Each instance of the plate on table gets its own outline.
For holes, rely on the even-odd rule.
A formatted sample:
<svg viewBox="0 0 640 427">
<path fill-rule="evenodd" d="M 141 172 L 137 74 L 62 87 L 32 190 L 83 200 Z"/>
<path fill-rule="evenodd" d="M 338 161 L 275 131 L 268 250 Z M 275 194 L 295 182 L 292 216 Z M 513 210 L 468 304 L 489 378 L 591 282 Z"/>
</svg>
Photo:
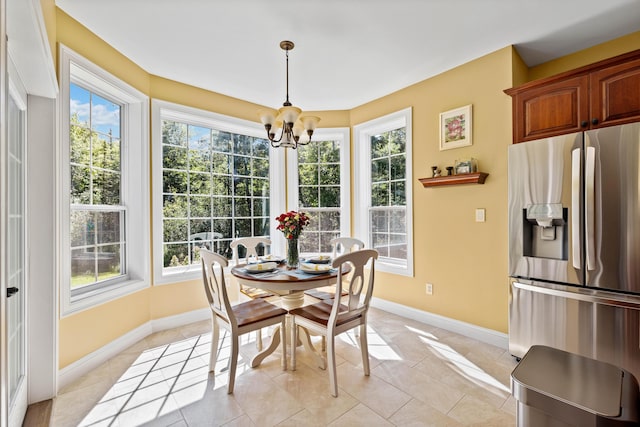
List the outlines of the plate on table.
<svg viewBox="0 0 640 427">
<path fill-rule="evenodd" d="M 306 261 L 310 263 L 317 264 L 327 264 L 331 262 L 331 257 L 327 255 L 319 255 L 307 259 Z"/>
<path fill-rule="evenodd" d="M 255 264 L 250 264 L 245 267 L 246 272 L 252 274 L 272 272 L 276 270 L 278 264 L 275 262 L 265 262 L 261 263 Z"/>
<path fill-rule="evenodd" d="M 303 273 L 318 274 L 324 274 L 329 272 L 333 269 L 330 265 L 324 264 L 316 264 L 302 263 L 300 266 L 300 271 L 305 272 Z"/>
<path fill-rule="evenodd" d="M 259 257 L 259 262 L 264 263 L 273 262 L 277 264 L 278 264 L 284 261 L 284 258 L 280 256 L 269 254 L 271 255 L 267 255 Z"/>
</svg>

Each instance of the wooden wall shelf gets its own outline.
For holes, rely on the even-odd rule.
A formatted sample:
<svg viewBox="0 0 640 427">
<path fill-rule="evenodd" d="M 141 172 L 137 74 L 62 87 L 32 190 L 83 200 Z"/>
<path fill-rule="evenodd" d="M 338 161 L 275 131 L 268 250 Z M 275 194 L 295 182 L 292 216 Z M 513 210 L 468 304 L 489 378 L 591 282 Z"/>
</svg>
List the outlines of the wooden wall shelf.
<svg viewBox="0 0 640 427">
<path fill-rule="evenodd" d="M 490 174 L 481 172 L 477 172 L 475 173 L 463 174 L 459 175 L 443 176 L 432 178 L 419 178 L 419 180 L 425 188 L 427 187 L 448 185 L 467 184 L 475 183 L 480 184 L 484 184 L 486 177 Z"/>
</svg>

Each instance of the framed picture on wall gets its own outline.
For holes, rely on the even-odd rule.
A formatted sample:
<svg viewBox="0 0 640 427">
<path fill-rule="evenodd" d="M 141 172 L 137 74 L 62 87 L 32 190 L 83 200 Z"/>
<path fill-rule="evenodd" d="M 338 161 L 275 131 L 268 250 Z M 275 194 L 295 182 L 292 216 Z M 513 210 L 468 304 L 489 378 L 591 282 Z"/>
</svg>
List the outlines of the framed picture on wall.
<svg viewBox="0 0 640 427">
<path fill-rule="evenodd" d="M 470 104 L 465 106 L 444 112 L 440 114 L 439 126 L 440 130 L 439 140 L 440 150 L 445 150 L 463 147 L 472 145 L 472 105 Z"/>
</svg>

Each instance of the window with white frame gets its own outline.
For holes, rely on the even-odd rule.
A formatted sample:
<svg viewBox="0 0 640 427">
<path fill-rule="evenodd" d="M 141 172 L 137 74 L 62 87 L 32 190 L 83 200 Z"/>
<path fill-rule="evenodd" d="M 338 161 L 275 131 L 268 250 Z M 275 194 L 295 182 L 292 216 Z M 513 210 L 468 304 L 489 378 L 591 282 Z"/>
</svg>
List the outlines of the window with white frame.
<svg viewBox="0 0 640 427">
<path fill-rule="evenodd" d="M 354 133 L 356 142 L 355 181 L 355 221 L 358 234 L 368 246 L 377 250 L 380 256 L 376 266 L 379 270 L 404 275 L 413 276 L 412 210 L 411 133 L 411 107 L 407 109 L 355 126 Z"/>
<path fill-rule="evenodd" d="M 273 180 L 271 150 L 263 128 L 258 124 L 191 108 L 153 100 L 154 127 L 154 245 L 156 276 L 160 282 L 178 281 L 200 273 L 200 250 L 204 248 L 231 258 L 230 242 L 239 237 L 270 236 L 274 226 L 274 202 L 280 199 L 272 186 L 285 187 L 283 178 Z"/>
<path fill-rule="evenodd" d="M 297 150 L 291 150 L 288 159 L 289 184 L 291 189 L 298 189 L 289 192 L 289 206 L 297 206 L 298 210 L 306 212 L 310 217 L 310 223 L 300 236 L 300 249 L 302 253 L 327 253 L 331 251 L 330 240 L 336 237 L 351 235 L 350 218 L 350 149 L 348 128 L 316 129 L 312 142 L 306 145 L 299 146 Z"/>
<path fill-rule="evenodd" d="M 149 278 L 147 220 L 149 216 L 148 201 L 148 132 L 148 97 L 64 46 L 60 47 L 61 103 L 61 146 L 59 168 L 61 187 L 61 220 L 62 288 L 62 307 L 65 314 L 89 307 L 148 286 Z"/>
</svg>

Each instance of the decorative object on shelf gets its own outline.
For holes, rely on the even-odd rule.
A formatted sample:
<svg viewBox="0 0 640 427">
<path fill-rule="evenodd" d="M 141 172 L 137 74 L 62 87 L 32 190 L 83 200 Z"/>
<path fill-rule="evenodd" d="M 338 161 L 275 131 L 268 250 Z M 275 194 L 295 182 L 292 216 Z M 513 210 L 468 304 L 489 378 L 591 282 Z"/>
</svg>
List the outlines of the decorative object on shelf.
<svg viewBox="0 0 640 427">
<path fill-rule="evenodd" d="M 292 105 L 289 100 L 289 78 L 289 51 L 294 48 L 294 42 L 284 40 L 280 43 L 280 47 L 286 52 L 286 98 L 282 108 L 277 110 L 271 109 L 259 110 L 260 119 L 266 130 L 269 141 L 274 148 L 282 147 L 295 149 L 300 145 L 305 145 L 311 142 L 312 135 L 320 119 L 315 116 L 301 116 L 302 110 Z M 301 134 L 306 131 L 309 140 L 301 139 Z M 280 136 L 276 136 L 279 132 Z"/>
<path fill-rule="evenodd" d="M 458 175 L 444 176 L 432 178 L 419 178 L 419 180 L 425 188 L 429 187 L 462 184 L 472 184 L 470 183 L 484 184 L 486 179 L 489 174 L 481 172 Z"/>
<path fill-rule="evenodd" d="M 464 159 L 456 160 L 454 164 L 455 175 L 474 173 L 478 171 L 478 164 L 476 159 L 472 158 L 468 159 Z"/>
<path fill-rule="evenodd" d="M 433 166 L 431 167 L 432 171 L 432 177 L 435 177 L 440 176 L 440 171 L 437 166 Z"/>
<path fill-rule="evenodd" d="M 447 166 L 446 168 L 447 172 L 447 176 L 449 176 L 453 175 L 453 166 Z"/>
<path fill-rule="evenodd" d="M 441 113 L 440 114 L 439 126 L 440 132 L 440 151 L 445 150 L 468 146 L 472 145 L 472 104 L 468 105 Z"/>
<path fill-rule="evenodd" d="M 287 247 L 286 264 L 289 269 L 294 269 L 298 267 L 299 261 L 299 254 L 298 239 L 303 230 L 309 223 L 310 218 L 307 214 L 303 212 L 291 211 L 284 213 L 275 218 L 280 223 L 275 229 L 282 231 L 287 241 Z"/>
</svg>

